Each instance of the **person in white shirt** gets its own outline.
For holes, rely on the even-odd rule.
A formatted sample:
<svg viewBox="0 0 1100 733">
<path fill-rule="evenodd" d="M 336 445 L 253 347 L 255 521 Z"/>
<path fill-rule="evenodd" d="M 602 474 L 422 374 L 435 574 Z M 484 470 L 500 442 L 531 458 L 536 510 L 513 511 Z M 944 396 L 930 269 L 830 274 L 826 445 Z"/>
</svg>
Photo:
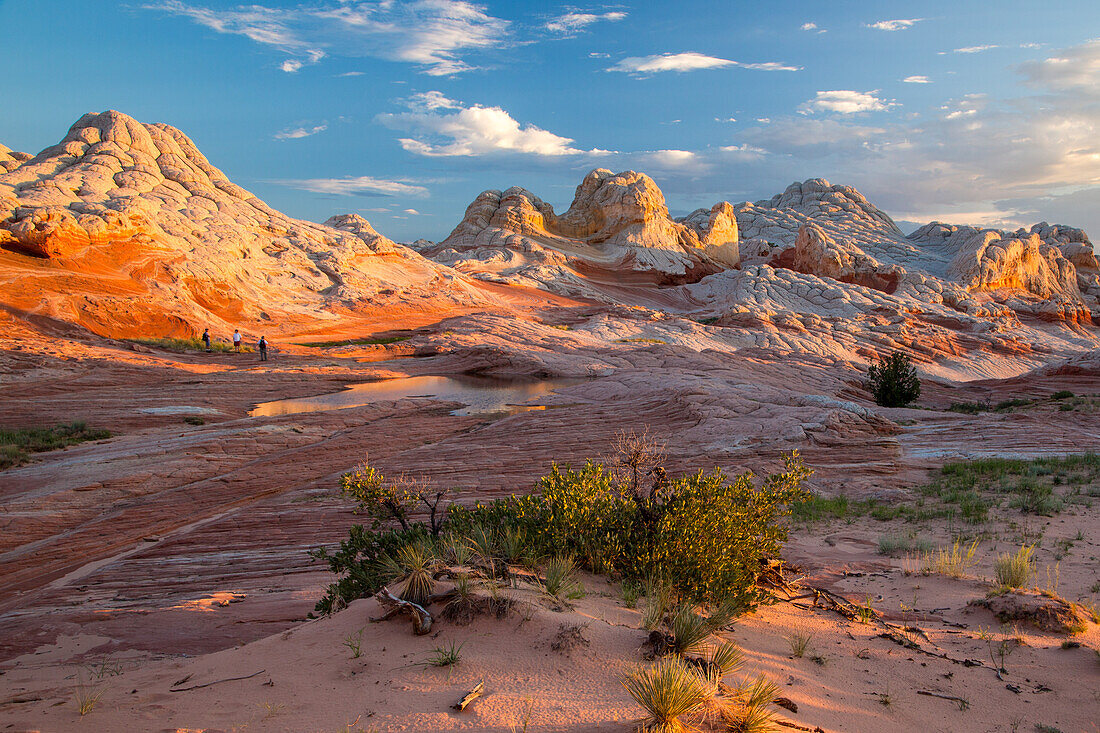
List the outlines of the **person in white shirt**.
<svg viewBox="0 0 1100 733">
<path fill-rule="evenodd" d="M 241 340 L 242 338 L 239 330 L 235 329 L 233 335 L 233 340 L 234 348 L 236 353 L 240 353 L 241 347 Z"/>
</svg>

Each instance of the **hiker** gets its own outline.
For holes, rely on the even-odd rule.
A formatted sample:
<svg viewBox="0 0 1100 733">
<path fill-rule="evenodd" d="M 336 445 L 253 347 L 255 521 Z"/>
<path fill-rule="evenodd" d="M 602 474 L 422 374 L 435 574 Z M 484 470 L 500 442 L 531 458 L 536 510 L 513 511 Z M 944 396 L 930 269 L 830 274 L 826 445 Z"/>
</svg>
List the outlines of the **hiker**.
<svg viewBox="0 0 1100 733">
<path fill-rule="evenodd" d="M 260 356 L 260 361 L 267 361 L 267 348 L 268 344 L 265 337 L 261 336 L 258 345 Z"/>
<path fill-rule="evenodd" d="M 211 341 L 209 332 L 208 328 L 205 328 L 201 338 L 205 345 L 205 350 L 210 353 L 211 350 Z"/>
<path fill-rule="evenodd" d="M 241 349 L 241 335 L 237 329 L 235 329 L 233 335 L 233 340 L 234 348 L 236 353 L 240 353 Z"/>
</svg>

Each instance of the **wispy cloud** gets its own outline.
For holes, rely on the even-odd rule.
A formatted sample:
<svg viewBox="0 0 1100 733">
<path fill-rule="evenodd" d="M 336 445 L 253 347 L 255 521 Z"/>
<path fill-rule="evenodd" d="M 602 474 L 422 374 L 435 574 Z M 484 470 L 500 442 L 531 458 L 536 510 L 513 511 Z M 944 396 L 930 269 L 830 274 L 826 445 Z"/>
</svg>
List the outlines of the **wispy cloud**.
<svg viewBox="0 0 1100 733">
<path fill-rule="evenodd" d="M 786 65 L 778 62 L 747 63 L 691 52 L 669 53 L 638 57 L 629 57 L 621 60 L 607 69 L 608 71 L 638 74 L 648 74 L 672 71 L 682 72 L 730 67 L 738 67 L 752 70 L 775 71 L 799 71 L 802 67 Z"/>
<path fill-rule="evenodd" d="M 818 26 L 813 22 L 806 22 L 800 26 L 800 29 L 804 31 L 819 30 Z"/>
<path fill-rule="evenodd" d="M 388 180 L 365 176 L 355 177 L 307 179 L 286 179 L 273 181 L 276 183 L 290 188 L 317 193 L 346 196 L 355 195 L 388 196 L 427 196 L 429 192 L 427 188 L 398 180 Z"/>
<path fill-rule="evenodd" d="M 953 49 L 953 53 L 966 54 L 971 54 L 978 53 L 993 49 L 1000 48 L 1000 46 L 995 44 L 990 45 L 981 45 L 965 47 Z"/>
<path fill-rule="evenodd" d="M 322 124 L 311 127 L 305 127 L 289 128 L 275 134 L 273 137 L 278 140 L 299 139 L 311 136 L 324 131 L 328 129 L 327 124 Z"/>
<path fill-rule="evenodd" d="M 910 75 L 901 80 L 905 83 L 922 84 L 928 84 L 932 83 L 930 79 L 926 76 L 920 75 Z"/>
<path fill-rule="evenodd" d="M 411 133 L 413 137 L 399 139 L 400 145 L 409 152 L 428 157 L 478 156 L 506 152 L 545 156 L 577 155 L 586 152 L 572 146 L 573 139 L 554 134 L 531 124 L 523 125 L 501 107 L 468 106 L 448 98 L 437 90 L 412 96 L 406 102 L 408 112 L 380 114 L 374 120 L 390 128 Z"/>
<path fill-rule="evenodd" d="M 887 110 L 898 104 L 892 101 L 880 99 L 876 95 L 877 90 L 862 92 L 850 90 L 817 91 L 815 97 L 802 105 L 801 110 L 805 112 L 832 112 L 840 114 L 852 114 Z"/>
<path fill-rule="evenodd" d="M 292 73 L 329 56 L 354 57 L 372 57 L 418 65 L 424 73 L 432 75 L 453 75 L 475 68 L 462 59 L 464 52 L 499 45 L 507 40 L 510 25 L 508 21 L 489 15 L 483 7 L 463 0 L 409 0 L 399 3 L 392 0 L 341 0 L 286 7 L 272 7 L 256 4 L 224 9 L 193 5 L 177 0 L 161 0 L 142 7 L 183 17 L 219 33 L 244 36 L 257 43 L 271 47 L 289 56 L 279 65 L 282 70 Z"/>
<path fill-rule="evenodd" d="M 570 12 L 559 16 L 547 22 L 544 27 L 551 32 L 568 35 L 575 34 L 582 31 L 591 25 L 601 21 L 617 22 L 626 18 L 628 13 L 620 11 L 612 11 L 603 13 Z"/>
<path fill-rule="evenodd" d="M 907 29 L 924 20 L 923 18 L 915 18 L 911 19 L 901 19 L 885 20 L 867 24 L 866 27 L 878 30 L 894 32 Z"/>
</svg>

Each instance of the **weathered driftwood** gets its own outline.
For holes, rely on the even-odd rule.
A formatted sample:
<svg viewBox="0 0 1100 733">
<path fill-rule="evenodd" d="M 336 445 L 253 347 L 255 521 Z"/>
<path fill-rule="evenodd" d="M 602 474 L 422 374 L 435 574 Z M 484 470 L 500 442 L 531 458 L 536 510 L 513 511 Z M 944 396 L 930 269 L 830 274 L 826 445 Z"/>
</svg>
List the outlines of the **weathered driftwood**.
<svg viewBox="0 0 1100 733">
<path fill-rule="evenodd" d="M 252 678 L 262 674 L 265 670 L 262 669 L 254 673 L 246 676 L 225 678 L 202 684 L 195 685 L 188 687 L 176 689 L 170 689 L 169 692 L 179 692 L 203 688 L 225 682 L 232 681 L 244 680 Z M 190 675 L 189 676 L 183 680 L 189 679 Z"/>
<path fill-rule="evenodd" d="M 484 692 L 484 682 L 479 682 L 479 684 L 469 692 L 457 703 L 452 706 L 454 710 L 462 711 L 476 699 L 480 697 Z"/>
<path fill-rule="evenodd" d="M 433 621 L 431 614 L 420 605 L 399 598 L 386 587 L 382 587 L 375 595 L 376 600 L 384 607 L 388 609 L 381 617 L 369 619 L 373 622 L 379 622 L 387 620 L 398 614 L 405 614 L 411 618 L 415 635 L 424 635 L 430 632 Z"/>
</svg>

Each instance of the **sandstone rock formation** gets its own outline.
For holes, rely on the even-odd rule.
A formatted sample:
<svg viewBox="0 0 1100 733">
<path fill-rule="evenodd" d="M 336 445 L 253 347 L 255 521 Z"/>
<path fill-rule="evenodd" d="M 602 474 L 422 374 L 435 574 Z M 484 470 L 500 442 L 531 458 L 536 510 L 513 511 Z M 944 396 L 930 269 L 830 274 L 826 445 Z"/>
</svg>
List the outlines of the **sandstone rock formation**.
<svg viewBox="0 0 1100 733">
<path fill-rule="evenodd" d="M 516 282 L 531 281 L 555 291 L 585 292 L 584 280 L 621 279 L 625 282 L 663 284 L 693 281 L 739 263 L 737 224 L 730 204 L 723 202 L 709 210 L 701 209 L 678 221 L 671 218 L 662 192 L 650 177 L 630 170 L 617 174 L 598 168 L 587 175 L 578 187 L 569 210 L 557 216 L 550 205 L 520 187 L 481 193 L 467 209 L 463 220 L 445 240 L 424 250 L 425 254 L 481 278 Z"/>
<path fill-rule="evenodd" d="M 116 111 L 82 116 L 61 142 L 31 158 L 3 150 L 0 160 L 0 249 L 30 257 L 4 255 L 5 263 L 36 276 L 36 287 L 15 279 L 4 287 L 5 303 L 11 307 L 79 323 L 101 334 L 192 335 L 205 324 L 246 324 L 267 329 L 330 323 L 352 313 L 395 302 L 440 299 L 448 305 L 475 300 L 456 274 L 379 235 L 362 217 L 336 217 L 326 226 L 292 219 L 274 210 L 213 167 L 185 134 L 165 124 L 144 124 Z"/>
</svg>

